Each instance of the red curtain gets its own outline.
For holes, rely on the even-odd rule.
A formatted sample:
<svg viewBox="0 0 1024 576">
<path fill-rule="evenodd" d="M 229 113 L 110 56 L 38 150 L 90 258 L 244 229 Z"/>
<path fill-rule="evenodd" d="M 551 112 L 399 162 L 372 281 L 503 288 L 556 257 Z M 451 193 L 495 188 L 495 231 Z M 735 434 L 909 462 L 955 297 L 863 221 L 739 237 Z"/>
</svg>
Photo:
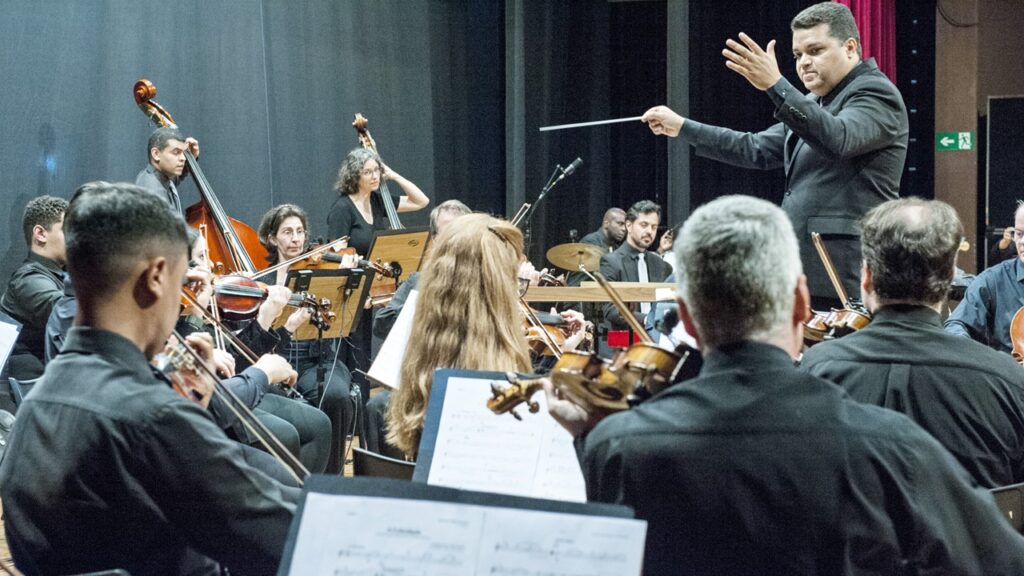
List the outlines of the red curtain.
<svg viewBox="0 0 1024 576">
<path fill-rule="evenodd" d="M 892 82 L 896 82 L 895 0 L 834 0 L 850 8 L 853 14 L 861 36 L 862 54 L 863 59 L 874 57 L 880 70 L 887 75 Z"/>
</svg>

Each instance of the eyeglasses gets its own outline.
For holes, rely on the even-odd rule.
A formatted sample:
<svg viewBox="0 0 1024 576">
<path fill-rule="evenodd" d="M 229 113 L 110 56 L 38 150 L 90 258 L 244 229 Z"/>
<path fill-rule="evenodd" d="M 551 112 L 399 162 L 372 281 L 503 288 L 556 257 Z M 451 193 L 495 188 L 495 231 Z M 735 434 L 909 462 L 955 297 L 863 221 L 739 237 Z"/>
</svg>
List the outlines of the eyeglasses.
<svg viewBox="0 0 1024 576">
<path fill-rule="evenodd" d="M 519 297 L 524 297 L 526 294 L 530 286 L 530 278 L 518 278 L 518 284 L 517 288 Z"/>
</svg>

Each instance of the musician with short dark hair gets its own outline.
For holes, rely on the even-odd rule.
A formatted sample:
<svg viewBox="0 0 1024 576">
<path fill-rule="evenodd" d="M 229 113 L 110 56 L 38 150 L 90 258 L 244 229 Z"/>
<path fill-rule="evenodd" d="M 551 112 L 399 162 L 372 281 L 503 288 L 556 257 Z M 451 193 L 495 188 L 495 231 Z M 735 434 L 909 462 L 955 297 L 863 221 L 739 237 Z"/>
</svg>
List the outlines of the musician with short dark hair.
<svg viewBox="0 0 1024 576">
<path fill-rule="evenodd" d="M 45 362 L 45 328 L 52 307 L 63 294 L 63 278 L 66 259 L 63 224 L 67 203 L 65 199 L 49 196 L 40 196 L 29 201 L 23 213 L 22 226 L 28 252 L 26 259 L 12 276 L 0 301 L 0 309 L 23 325 L 9 360 L 9 370 L 11 376 L 22 380 L 36 378 L 42 373 Z"/>
<path fill-rule="evenodd" d="M 135 184 L 165 200 L 179 215 L 184 213 L 176 186 L 187 169 L 185 152 L 190 151 L 197 159 L 199 155 L 199 143 L 195 138 L 183 136 L 177 128 L 160 127 L 155 129 L 148 140 L 147 151 L 148 162 L 146 167 L 136 176 Z"/>
<path fill-rule="evenodd" d="M 220 574 L 220 563 L 244 574 L 276 574 L 300 491 L 282 485 L 244 462 L 243 445 L 228 440 L 203 407 L 174 392 L 164 376 L 154 371 L 149 361 L 162 351 L 179 315 L 181 287 L 187 271 L 187 240 L 184 222 L 144 189 L 128 184 L 90 183 L 79 189 L 68 206 L 66 224 L 68 267 L 79 303 L 76 322 L 59 354 L 22 405 L 0 471 L 0 484 L 8 541 L 17 566 L 27 573 L 66 574 L 121 568 L 133 574 Z"/>
</svg>

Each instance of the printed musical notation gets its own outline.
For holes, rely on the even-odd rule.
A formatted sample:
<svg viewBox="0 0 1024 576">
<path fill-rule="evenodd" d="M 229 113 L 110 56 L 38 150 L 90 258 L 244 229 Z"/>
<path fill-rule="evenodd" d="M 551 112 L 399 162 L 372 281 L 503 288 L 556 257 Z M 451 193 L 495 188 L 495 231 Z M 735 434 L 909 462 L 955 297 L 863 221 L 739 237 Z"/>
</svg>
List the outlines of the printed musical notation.
<svg viewBox="0 0 1024 576">
<path fill-rule="evenodd" d="M 541 405 L 539 412 L 525 415 L 522 421 L 494 414 L 485 406 L 490 394 L 491 379 L 453 377 L 448 379 L 439 428 L 427 482 L 434 485 L 522 496 L 579 502 L 586 501 L 585 485 L 570 435 L 548 415 L 542 394 L 534 397 Z"/>
<path fill-rule="evenodd" d="M 297 575 L 372 576 L 420 575 L 425 576 L 611 576 L 638 575 L 641 571 L 646 523 L 638 520 L 534 510 L 523 510 L 436 501 L 310 493 L 307 497 L 296 546 L 288 573 Z"/>
</svg>

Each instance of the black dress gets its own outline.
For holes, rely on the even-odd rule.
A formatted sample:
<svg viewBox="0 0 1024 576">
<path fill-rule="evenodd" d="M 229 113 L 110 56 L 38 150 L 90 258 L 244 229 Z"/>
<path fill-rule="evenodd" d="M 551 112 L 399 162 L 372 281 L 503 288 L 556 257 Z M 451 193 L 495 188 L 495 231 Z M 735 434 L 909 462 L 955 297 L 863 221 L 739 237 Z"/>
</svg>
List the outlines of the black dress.
<svg viewBox="0 0 1024 576">
<path fill-rule="evenodd" d="M 372 223 L 366 221 L 355 205 L 351 197 L 347 195 L 340 195 L 333 205 L 327 217 L 328 235 L 331 240 L 344 236 L 349 236 L 348 246 L 354 248 L 361 257 L 367 257 L 376 232 L 390 229 L 382 196 L 375 191 L 370 197 Z M 344 358 L 345 363 L 352 373 L 354 383 L 359 385 L 364 407 L 369 397 L 369 384 L 361 373 L 369 370 L 372 359 L 371 353 L 372 331 L 372 310 L 364 309 L 355 330 L 347 338 L 343 339 L 340 357 Z M 401 199 L 393 196 L 396 207 Z M 359 436 L 365 438 L 365 433 Z"/>
</svg>

